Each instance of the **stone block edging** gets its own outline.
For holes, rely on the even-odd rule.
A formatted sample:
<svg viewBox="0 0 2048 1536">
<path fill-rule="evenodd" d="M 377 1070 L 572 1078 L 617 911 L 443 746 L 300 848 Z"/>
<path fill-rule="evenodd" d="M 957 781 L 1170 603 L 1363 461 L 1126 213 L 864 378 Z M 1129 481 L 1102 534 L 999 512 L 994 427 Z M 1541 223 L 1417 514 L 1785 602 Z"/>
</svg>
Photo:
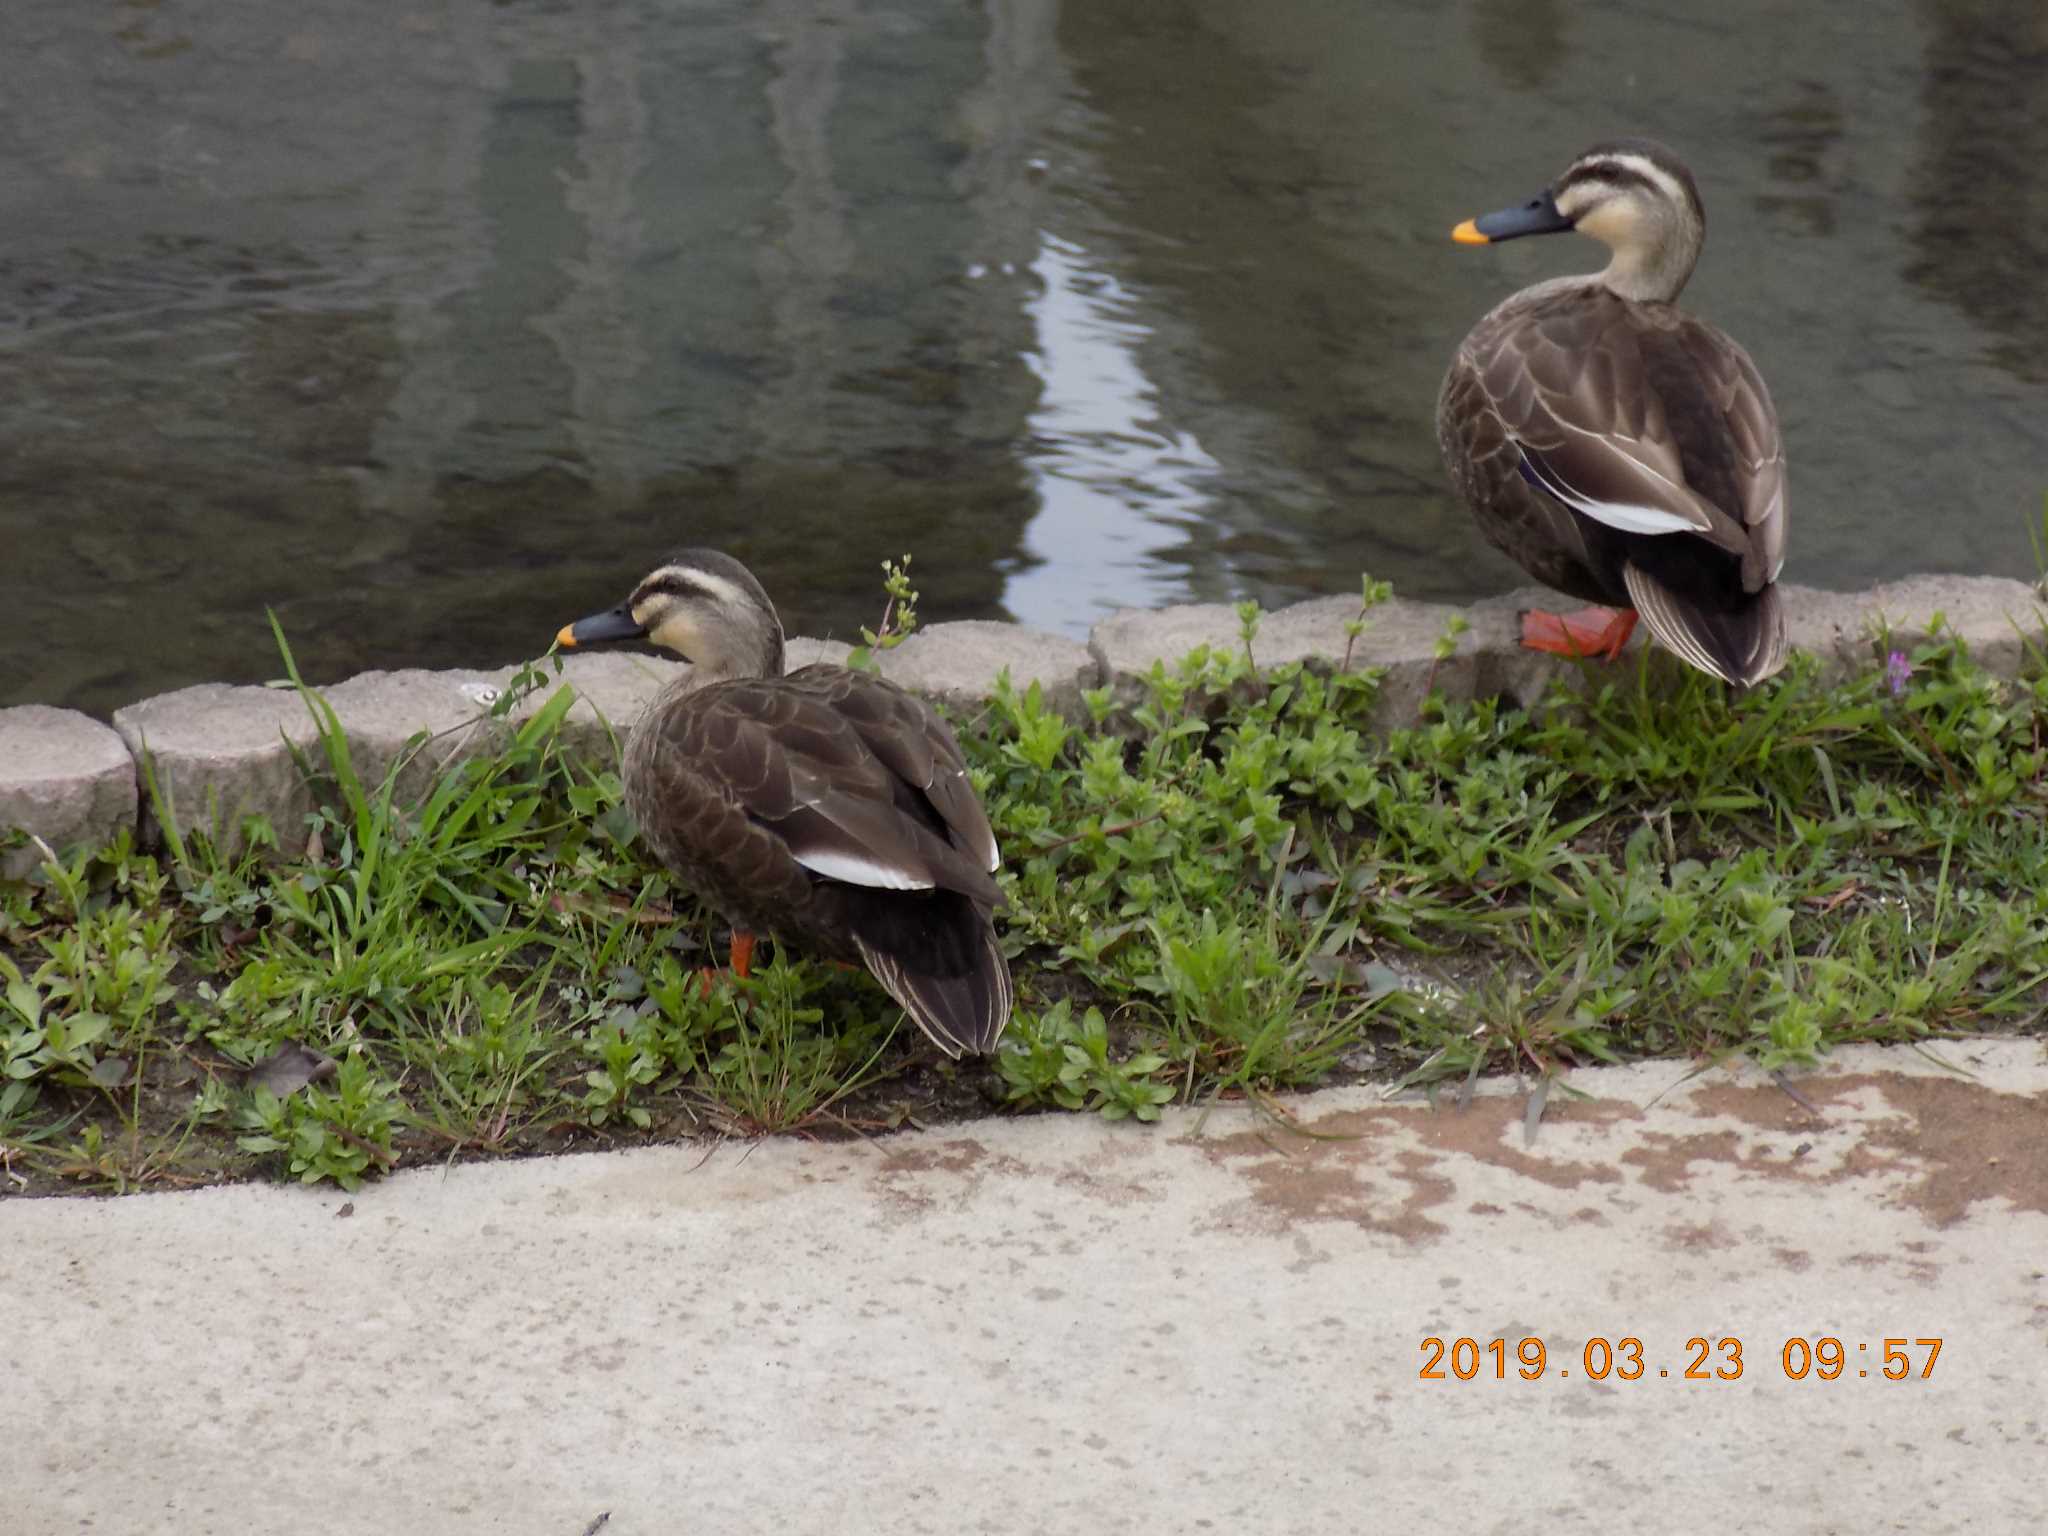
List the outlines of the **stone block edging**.
<svg viewBox="0 0 2048 1536">
<path fill-rule="evenodd" d="M 139 768 L 145 750 L 181 824 L 214 824 L 231 847 L 243 817 L 260 812 L 288 840 L 312 805 L 292 750 L 319 759 L 318 731 L 296 691 L 204 683 L 115 710 L 111 726 L 74 711 L 32 705 L 0 709 L 0 829 L 23 827 L 58 849 L 109 840 L 125 825 L 146 840 L 157 835 Z M 1518 612 L 1557 603 L 1555 596 L 1532 587 L 1466 607 L 1394 599 L 1375 608 L 1354 644 L 1344 630 L 1359 608 L 1355 597 L 1316 598 L 1263 615 L 1253 656 L 1263 669 L 1297 661 L 1334 668 L 1349 651 L 1352 667 L 1385 669 L 1375 722 L 1383 730 L 1408 723 L 1431 686 L 1457 699 L 1497 695 L 1532 704 L 1554 677 L 1577 678 L 1574 665 L 1521 650 Z M 1078 718 L 1082 691 L 1107 684 L 1122 699 L 1134 698 L 1154 661 L 1173 662 L 1199 645 L 1232 652 L 1242 643 L 1234 607 L 1208 604 L 1114 612 L 1096 623 L 1086 644 L 1020 625 L 975 620 L 932 625 L 881 657 L 883 674 L 964 714 L 984 703 L 1004 666 L 1020 691 L 1036 680 L 1051 705 Z M 1853 594 L 1783 587 L 1793 647 L 1819 655 L 1825 673 L 1838 677 L 1876 664 L 1874 637 L 1882 627 L 1907 651 L 1930 637 L 1936 614 L 1987 671 L 2013 677 L 2048 628 L 2048 603 L 2034 586 L 2008 577 L 1916 576 Z M 499 749 L 554 689 L 532 694 L 506 719 L 491 719 L 489 708 L 517 668 L 489 670 L 368 672 L 321 689 L 349 736 L 357 771 L 366 783 L 377 783 L 416 733 L 436 733 L 400 778 L 399 794 L 416 793 L 452 758 Z M 646 656 L 608 652 L 565 656 L 562 677 L 578 697 L 562 729 L 570 753 L 604 761 L 645 703 L 685 664 Z M 845 645 L 798 638 L 789 644 L 789 665 L 844 659 Z M 40 858 L 32 846 L 0 859 L 0 878 L 23 878 Z M 1436 647 L 1460 615 L 1467 625 L 1447 657 L 1437 658 Z"/>
</svg>

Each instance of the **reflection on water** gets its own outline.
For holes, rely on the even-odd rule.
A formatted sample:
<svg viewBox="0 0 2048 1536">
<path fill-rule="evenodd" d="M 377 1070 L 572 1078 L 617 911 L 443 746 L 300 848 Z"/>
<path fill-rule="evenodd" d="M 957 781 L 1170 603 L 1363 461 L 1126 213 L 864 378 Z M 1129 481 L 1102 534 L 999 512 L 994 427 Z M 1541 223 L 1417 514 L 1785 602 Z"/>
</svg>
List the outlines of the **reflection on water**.
<svg viewBox="0 0 2048 1536">
<path fill-rule="evenodd" d="M 1928 28 L 1927 67 L 1921 88 L 1929 126 L 1917 162 L 1912 191 L 1916 217 L 1906 269 L 1913 280 L 1953 303 L 1988 336 L 1990 355 L 2030 383 L 2048 383 L 2048 111 L 2042 106 L 2048 81 L 2048 7 L 2039 0 L 1921 0 L 1918 8 Z"/>
<path fill-rule="evenodd" d="M 1430 425 L 1437 381 L 1455 339 L 1502 293 L 1600 254 L 1570 239 L 1460 252 L 1443 235 L 1456 219 L 1525 194 L 1595 136 L 1652 131 L 1692 159 L 1709 203 L 1710 245 L 1686 301 L 1751 347 L 1780 401 L 1794 470 L 1793 578 L 1833 586 L 1919 569 L 2022 570 L 2048 469 L 2048 127 L 2037 106 L 2048 32 L 2038 0 L 1916 0 L 1785 28 L 1771 0 L 1398 7 L 1151 0 L 705 0 L 387 8 L 368 0 L 188 8 L 9 0 L 0 197 L 0 697 L 102 709 L 183 682 L 275 674 L 263 609 L 276 608 L 310 672 L 497 662 L 533 652 L 564 618 L 610 601 L 657 548 L 686 540 L 728 546 L 758 568 L 795 630 L 845 635 L 877 613 L 879 560 L 913 550 L 927 618 L 1008 615 L 1077 633 L 1111 604 L 1349 591 L 1365 569 L 1418 596 L 1466 597 L 1519 582 L 1446 491 Z"/>
<path fill-rule="evenodd" d="M 1759 116 L 1758 138 L 1768 151 L 1764 178 L 1750 201 L 1764 219 L 1764 228 L 1784 237 L 1826 237 L 1835 234 L 1838 202 L 1843 189 L 1844 113 L 1831 88 L 1819 82 L 1805 81 L 1792 84 L 1785 98 Z"/>
<path fill-rule="evenodd" d="M 1200 483 L 1218 468 L 1193 437 L 1165 426 L 1156 416 L 1157 390 L 1144 376 L 1136 351 L 1148 328 L 1127 318 L 1136 308 L 1116 278 L 1089 270 L 1086 251 L 1048 232 L 1032 269 L 1041 291 L 1028 307 L 1037 326 L 1038 346 L 1025 358 L 1044 388 L 1021 449 L 1038 501 L 1038 511 L 1023 532 L 1024 549 L 1037 564 L 1011 578 L 1003 596 L 1007 607 L 1041 625 L 1082 633 L 1097 618 L 1116 607 L 1165 605 L 1186 595 L 1156 558 L 1197 522 L 1207 503 Z"/>
<path fill-rule="evenodd" d="M 1550 85 L 1567 55 L 1569 23 L 1555 0 L 1475 0 L 1471 8 L 1473 40 L 1482 58 L 1502 82 L 1521 90 L 1535 90 Z"/>
</svg>

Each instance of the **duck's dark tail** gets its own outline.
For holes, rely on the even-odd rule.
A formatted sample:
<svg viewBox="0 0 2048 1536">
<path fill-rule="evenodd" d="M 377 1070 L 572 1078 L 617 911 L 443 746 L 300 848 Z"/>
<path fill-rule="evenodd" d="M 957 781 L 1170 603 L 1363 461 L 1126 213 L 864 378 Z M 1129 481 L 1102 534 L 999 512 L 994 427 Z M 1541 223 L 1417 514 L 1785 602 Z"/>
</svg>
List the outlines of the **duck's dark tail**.
<svg viewBox="0 0 2048 1536">
<path fill-rule="evenodd" d="M 1681 595 L 1631 562 L 1623 567 L 1624 580 L 1637 612 L 1660 643 L 1697 670 L 1739 687 L 1755 686 L 1784 668 L 1788 653 L 1782 604 L 1775 584 L 1768 583 L 1758 592 L 1734 604 L 1704 603 Z"/>
<path fill-rule="evenodd" d="M 1015 996 L 1010 971 L 987 912 L 962 896 L 945 892 L 907 900 L 903 905 L 925 917 L 924 933 L 907 943 L 900 912 L 895 922 L 857 926 L 853 938 L 869 970 L 926 1035 L 950 1057 L 992 1054 L 1009 1018 Z"/>
</svg>

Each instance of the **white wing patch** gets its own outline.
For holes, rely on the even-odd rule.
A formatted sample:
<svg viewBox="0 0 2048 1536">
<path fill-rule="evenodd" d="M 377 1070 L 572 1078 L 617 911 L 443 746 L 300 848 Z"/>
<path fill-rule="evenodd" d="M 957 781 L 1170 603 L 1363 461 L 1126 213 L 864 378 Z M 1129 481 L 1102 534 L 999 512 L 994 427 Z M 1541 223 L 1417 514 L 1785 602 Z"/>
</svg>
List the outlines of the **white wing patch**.
<svg viewBox="0 0 2048 1536">
<path fill-rule="evenodd" d="M 900 868 L 848 853 L 825 850 L 816 850 L 795 854 L 798 863 L 815 873 L 827 878 L 865 887 L 898 890 L 927 890 L 933 888 L 934 881 L 920 878 Z"/>
<path fill-rule="evenodd" d="M 1664 509 L 1636 504 L 1601 501 L 1582 494 L 1560 480 L 1517 440 L 1515 444 L 1526 477 L 1534 484 L 1568 507 L 1605 525 L 1624 532 L 1652 535 L 1680 532 L 1701 532 L 1699 521 Z M 1649 473 L 1656 474 L 1647 466 L 1639 466 Z"/>
</svg>

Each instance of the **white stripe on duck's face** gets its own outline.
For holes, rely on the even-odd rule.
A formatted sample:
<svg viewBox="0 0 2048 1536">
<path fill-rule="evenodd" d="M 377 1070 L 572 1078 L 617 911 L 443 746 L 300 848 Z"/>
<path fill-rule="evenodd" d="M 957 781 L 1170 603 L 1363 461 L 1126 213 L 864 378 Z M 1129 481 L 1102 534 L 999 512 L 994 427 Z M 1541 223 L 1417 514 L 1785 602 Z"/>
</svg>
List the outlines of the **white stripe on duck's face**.
<svg viewBox="0 0 2048 1536">
<path fill-rule="evenodd" d="M 1561 214 L 1572 221 L 1575 230 L 1605 244 L 1614 255 L 1599 280 L 1618 296 L 1637 302 L 1672 302 L 1683 288 L 1698 257 L 1704 234 L 1704 214 L 1682 177 L 1647 156 L 1621 149 L 1590 155 L 1573 165 L 1560 180 L 1553 198 Z"/>
<path fill-rule="evenodd" d="M 755 591 L 722 575 L 696 566 L 670 565 L 650 573 L 637 587 L 630 607 L 636 621 L 645 628 L 649 642 L 691 661 L 705 675 L 768 675 L 780 660 L 781 633 L 778 619 Z"/>
<path fill-rule="evenodd" d="M 649 573 L 636 588 L 630 604 L 635 617 L 653 628 L 660 620 L 664 605 L 676 603 L 693 604 L 740 612 L 758 609 L 761 601 L 755 594 L 724 576 L 696 567 L 668 565 Z"/>
<path fill-rule="evenodd" d="M 1577 223 L 1599 204 L 1617 201 L 1659 202 L 1680 213 L 1690 210 L 1693 198 L 1679 178 L 1644 155 L 1622 151 L 1605 153 L 1573 163 L 1559 180 L 1555 201 L 1561 214 Z"/>
<path fill-rule="evenodd" d="M 667 577 L 678 581 L 688 590 L 692 589 L 703 594 L 703 598 L 722 610 L 751 611 L 759 608 L 762 602 L 755 592 L 724 576 L 699 567 L 666 567 L 656 578 Z"/>
<path fill-rule="evenodd" d="M 1643 251 L 1680 237 L 1678 232 L 1700 220 L 1691 195 L 1680 179 L 1649 158 L 1634 153 L 1611 152 L 1574 163 L 1560 180 L 1554 199 L 1561 214 L 1571 220 L 1577 231 L 1597 240 L 1618 253 Z"/>
</svg>

